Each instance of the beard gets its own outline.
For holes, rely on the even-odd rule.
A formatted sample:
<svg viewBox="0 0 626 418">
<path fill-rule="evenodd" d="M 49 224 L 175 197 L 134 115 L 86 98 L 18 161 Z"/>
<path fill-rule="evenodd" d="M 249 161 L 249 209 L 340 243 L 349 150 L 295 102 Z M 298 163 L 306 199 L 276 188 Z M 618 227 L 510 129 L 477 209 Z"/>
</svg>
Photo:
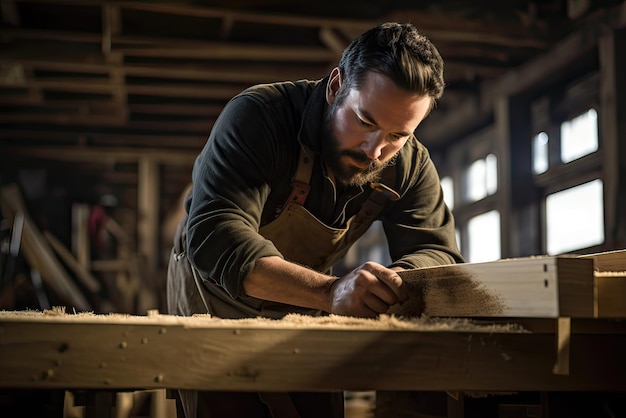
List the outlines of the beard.
<svg viewBox="0 0 626 418">
<path fill-rule="evenodd" d="M 384 168 L 394 163 L 396 158 L 397 154 L 387 161 L 383 162 L 377 159 L 370 159 L 364 152 L 351 150 L 341 149 L 339 140 L 332 129 L 332 119 L 337 107 L 337 102 L 335 102 L 327 108 L 322 131 L 323 138 L 322 145 L 322 155 L 327 165 L 333 173 L 336 182 L 343 186 L 363 186 L 372 182 L 376 182 L 380 180 Z M 364 168 L 353 165 L 348 160 L 352 160 L 362 165 L 368 165 Z"/>
</svg>

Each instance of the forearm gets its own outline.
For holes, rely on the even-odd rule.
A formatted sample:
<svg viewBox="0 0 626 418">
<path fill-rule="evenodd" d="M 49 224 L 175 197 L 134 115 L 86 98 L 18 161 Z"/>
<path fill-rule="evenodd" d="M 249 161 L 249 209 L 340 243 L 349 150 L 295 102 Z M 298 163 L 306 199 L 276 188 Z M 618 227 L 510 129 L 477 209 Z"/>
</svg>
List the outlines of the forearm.
<svg viewBox="0 0 626 418">
<path fill-rule="evenodd" d="M 249 296 L 261 299 L 330 312 L 332 304 L 331 287 L 337 278 L 325 275 L 297 264 L 292 263 L 276 256 L 271 256 L 258 259 L 253 269 L 243 281 L 244 292 Z"/>
</svg>

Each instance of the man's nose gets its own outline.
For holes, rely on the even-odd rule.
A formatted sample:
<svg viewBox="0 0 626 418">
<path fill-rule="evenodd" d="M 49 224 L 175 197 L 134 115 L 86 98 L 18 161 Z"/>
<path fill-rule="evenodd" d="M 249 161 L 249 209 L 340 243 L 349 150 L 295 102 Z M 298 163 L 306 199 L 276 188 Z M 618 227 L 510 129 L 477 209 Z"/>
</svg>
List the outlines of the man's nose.
<svg viewBox="0 0 626 418">
<path fill-rule="evenodd" d="M 363 151 L 368 157 L 369 159 L 373 160 L 377 159 L 381 156 L 384 145 L 384 139 L 382 133 L 377 131 L 369 134 L 366 140 L 362 142 L 361 147 Z"/>
</svg>

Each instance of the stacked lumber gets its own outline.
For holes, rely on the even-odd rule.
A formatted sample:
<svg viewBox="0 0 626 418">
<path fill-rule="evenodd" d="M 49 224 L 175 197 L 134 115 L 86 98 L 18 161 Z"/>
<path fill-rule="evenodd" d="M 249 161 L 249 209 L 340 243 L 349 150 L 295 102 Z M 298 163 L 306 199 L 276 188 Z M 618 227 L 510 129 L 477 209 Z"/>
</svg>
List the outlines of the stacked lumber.
<svg viewBox="0 0 626 418">
<path fill-rule="evenodd" d="M 0 201 L 2 212 L 9 223 L 13 224 L 16 217 L 23 219 L 23 226 L 21 240 L 21 250 L 29 265 L 37 270 L 45 284 L 63 301 L 78 310 L 91 310 L 91 305 L 57 258 L 50 243 L 34 223 L 28 214 L 20 192 L 16 185 L 10 185 L 2 188 Z M 83 270 L 78 277 L 87 278 L 88 286 L 95 287 L 95 281 Z M 54 241 L 54 245 L 60 244 Z"/>
<path fill-rule="evenodd" d="M 28 290 L 37 294 L 38 306 L 27 306 L 36 309 L 49 309 L 50 298 L 55 305 L 63 305 L 77 311 L 87 311 L 137 313 L 156 308 L 158 304 L 155 287 L 145 283 L 136 252 L 131 247 L 127 232 L 110 217 L 104 227 L 116 240 L 117 258 L 109 260 L 92 260 L 88 224 L 90 207 L 81 203 L 74 204 L 72 210 L 72 250 L 68 249 L 51 231 L 41 231 L 30 216 L 19 189 L 15 183 L 2 187 L 0 202 L 3 216 L 13 228 L 13 240 L 17 248 L 13 252 L 12 256 L 16 258 L 20 253 L 30 267 L 31 282 Z M 22 275 L 14 278 L 9 277 L 10 283 L 2 289 L 0 308 L 10 309 L 18 287 L 27 287 L 29 280 Z"/>
</svg>

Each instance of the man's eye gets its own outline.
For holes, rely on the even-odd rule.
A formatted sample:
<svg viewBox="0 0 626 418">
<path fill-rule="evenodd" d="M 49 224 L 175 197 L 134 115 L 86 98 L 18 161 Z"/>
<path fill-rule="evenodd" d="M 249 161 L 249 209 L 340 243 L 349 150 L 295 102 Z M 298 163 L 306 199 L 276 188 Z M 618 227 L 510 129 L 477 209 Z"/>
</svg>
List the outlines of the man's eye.
<svg viewBox="0 0 626 418">
<path fill-rule="evenodd" d="M 358 121 L 361 126 L 367 127 L 371 127 L 374 126 L 370 123 L 360 118 L 357 118 Z"/>
</svg>

